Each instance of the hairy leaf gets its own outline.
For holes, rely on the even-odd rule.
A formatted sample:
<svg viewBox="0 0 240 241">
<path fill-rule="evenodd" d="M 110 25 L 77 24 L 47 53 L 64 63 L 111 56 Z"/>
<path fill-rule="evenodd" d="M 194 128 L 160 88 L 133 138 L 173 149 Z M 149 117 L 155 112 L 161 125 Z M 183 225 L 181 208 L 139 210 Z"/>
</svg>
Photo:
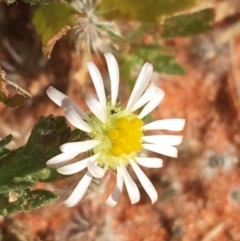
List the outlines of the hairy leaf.
<svg viewBox="0 0 240 241">
<path fill-rule="evenodd" d="M 214 9 L 210 8 L 209 9 L 205 9 L 194 13 L 188 14 L 184 14 L 169 18 L 164 21 L 164 26 L 163 24 L 164 29 L 162 35 L 162 37 L 168 38 L 171 37 L 179 37 L 190 36 L 200 34 L 207 31 L 211 29 L 212 25 L 212 23 L 215 17 L 215 13 Z"/>
<path fill-rule="evenodd" d="M 103 13 L 106 18 L 111 19 L 132 20 L 136 20 L 144 22 L 159 22 L 162 16 L 170 15 L 180 11 L 186 10 L 194 6 L 202 0 L 180 0 L 182 1 L 176 0 L 150 0 L 146 1 L 132 0 L 131 1 L 127 0 L 121 0 L 121 4 L 115 0 L 104 0 L 99 4 L 98 9 Z"/>
<path fill-rule="evenodd" d="M 132 74 L 133 70 L 136 66 L 142 66 L 145 62 L 149 62 L 153 65 L 154 71 L 156 71 L 160 73 L 164 73 L 174 75 L 184 75 L 185 71 L 183 67 L 177 62 L 175 56 L 171 55 L 165 53 L 160 50 L 159 46 L 139 46 L 133 51 L 135 52 L 128 54 L 130 55 L 125 56 L 123 63 L 121 66 L 122 70 L 121 72 L 124 73 L 124 77 L 129 85 L 130 85 L 132 88 L 135 82 L 135 78 L 132 78 Z"/>
<path fill-rule="evenodd" d="M 184 69 L 181 65 L 177 63 L 175 56 L 174 56 L 161 52 L 159 47 L 157 46 L 144 46 L 139 48 L 136 51 L 136 55 L 145 60 L 144 62 L 149 62 L 153 64 L 154 70 L 160 73 L 163 73 L 175 75 L 182 75 L 186 74 Z"/>
<path fill-rule="evenodd" d="M 0 193 L 6 192 L 12 190 L 16 190 L 31 187 L 37 182 L 50 182 L 65 178 L 66 176 L 59 174 L 55 169 L 47 168 L 46 163 L 50 158 L 60 153 L 59 146 L 67 141 L 71 135 L 71 131 L 64 117 L 57 117 L 50 116 L 46 117 L 41 117 L 40 119 L 34 127 L 28 141 L 25 146 L 12 151 L 4 156 L 0 157 Z"/>
<path fill-rule="evenodd" d="M 4 147 L 5 146 L 10 143 L 12 139 L 12 135 L 9 135 L 5 137 L 5 138 L 0 141 L 0 148 Z"/>
<path fill-rule="evenodd" d="M 58 197 L 57 195 L 47 190 L 43 190 L 41 189 L 35 190 L 26 189 L 22 190 L 16 191 L 11 191 L 7 193 L 1 194 L 0 195 L 0 215 L 9 215 L 19 211 L 29 211 L 50 203 L 57 199 Z"/>
<path fill-rule="evenodd" d="M 55 170 L 46 166 L 46 162 L 51 158 L 60 153 L 59 146 L 71 140 L 72 141 L 82 140 L 84 137 L 80 131 L 71 131 L 70 127 L 67 124 L 65 117 L 54 117 L 51 115 L 47 117 L 41 117 L 32 130 L 31 134 L 25 146 L 9 152 L 4 155 L 0 156 L 0 215 L 8 215 L 20 211 L 31 210 L 54 201 L 58 196 L 46 190 L 42 190 L 38 189 L 32 190 L 37 182 L 53 182 L 62 179 L 67 178 L 68 176 L 60 174 Z M 11 136 L 9 136 L 0 141 L 0 147 L 5 146 L 11 140 Z"/>
<path fill-rule="evenodd" d="M 0 141 L 0 156 L 4 155 L 10 152 L 10 150 L 4 147 L 12 140 L 12 135 L 9 135 L 7 136 L 3 139 Z"/>
</svg>

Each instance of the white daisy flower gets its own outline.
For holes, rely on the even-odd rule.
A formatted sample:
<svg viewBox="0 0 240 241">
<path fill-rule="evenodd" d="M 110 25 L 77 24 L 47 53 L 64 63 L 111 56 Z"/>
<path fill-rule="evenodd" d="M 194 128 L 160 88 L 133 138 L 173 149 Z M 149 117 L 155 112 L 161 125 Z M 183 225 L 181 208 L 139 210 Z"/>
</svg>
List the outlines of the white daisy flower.
<svg viewBox="0 0 240 241">
<path fill-rule="evenodd" d="M 159 105 L 165 93 L 150 81 L 153 69 L 151 64 L 145 63 L 137 80 L 128 102 L 127 107 L 123 107 L 118 104 L 117 100 L 119 85 L 119 71 L 117 62 L 112 54 L 106 52 L 105 56 L 110 76 L 111 90 L 111 99 L 106 98 L 103 80 L 100 73 L 95 64 L 91 62 L 86 62 L 97 93 L 98 99 L 92 98 L 87 99 L 86 102 L 91 112 L 87 114 L 75 103 L 66 96 L 54 88 L 49 86 L 47 93 L 51 100 L 64 109 L 66 118 L 72 125 L 88 134 L 89 140 L 67 143 L 60 146 L 62 153 L 50 159 L 46 164 L 50 167 L 58 167 L 57 171 L 62 174 L 67 175 L 73 174 L 87 168 L 87 171 L 65 203 L 69 207 L 76 205 L 82 198 L 86 192 L 93 178 L 102 178 L 107 170 L 114 170 L 117 174 L 117 179 L 116 184 L 112 193 L 108 198 L 105 203 L 110 206 L 116 206 L 123 187 L 124 182 L 132 204 L 137 203 L 140 198 L 139 189 L 129 174 L 126 167 L 130 165 L 153 203 L 157 200 L 158 195 L 154 187 L 150 181 L 140 168 L 139 165 L 151 168 L 157 168 L 162 167 L 162 159 L 149 157 L 140 157 L 140 153 L 144 149 L 172 157 L 177 157 L 177 150 L 175 146 L 182 142 L 182 136 L 178 135 L 144 135 L 146 130 L 161 130 L 180 131 L 184 128 L 185 119 L 172 119 L 158 120 L 148 124 L 144 124 L 143 118 Z M 85 159 L 63 166 L 62 165 L 82 153 L 88 151 L 92 154 Z M 142 107 L 140 114 L 135 114 L 134 111 Z"/>
</svg>

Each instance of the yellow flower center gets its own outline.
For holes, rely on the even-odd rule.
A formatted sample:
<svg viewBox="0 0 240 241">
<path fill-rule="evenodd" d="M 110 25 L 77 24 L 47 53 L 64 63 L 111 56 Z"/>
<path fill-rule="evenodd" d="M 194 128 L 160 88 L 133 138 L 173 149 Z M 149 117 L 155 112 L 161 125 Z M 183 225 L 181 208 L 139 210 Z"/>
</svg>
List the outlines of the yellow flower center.
<svg viewBox="0 0 240 241">
<path fill-rule="evenodd" d="M 143 131 L 142 127 L 144 122 L 133 113 L 125 113 L 125 110 L 119 107 L 113 107 L 109 105 L 107 107 L 107 122 L 103 123 L 94 116 L 90 115 L 90 121 L 87 123 L 92 127 L 93 131 L 89 135 L 91 139 L 100 140 L 101 143 L 93 149 L 93 154 L 100 154 L 96 161 L 99 166 L 110 168 L 115 170 L 120 164 L 129 165 L 129 158 L 135 158 L 142 148 L 142 142 L 141 138 L 143 135 Z"/>
<path fill-rule="evenodd" d="M 107 135 L 110 140 L 111 140 L 112 146 L 110 150 L 109 151 L 113 156 L 117 157 L 123 154 L 129 155 L 130 154 L 134 151 L 134 152 L 138 152 L 142 149 L 142 145 L 141 138 L 143 134 L 141 129 L 140 129 L 143 125 L 143 124 L 142 120 L 136 117 L 129 119 L 126 117 L 122 117 L 114 121 L 115 128 L 107 130 Z"/>
</svg>

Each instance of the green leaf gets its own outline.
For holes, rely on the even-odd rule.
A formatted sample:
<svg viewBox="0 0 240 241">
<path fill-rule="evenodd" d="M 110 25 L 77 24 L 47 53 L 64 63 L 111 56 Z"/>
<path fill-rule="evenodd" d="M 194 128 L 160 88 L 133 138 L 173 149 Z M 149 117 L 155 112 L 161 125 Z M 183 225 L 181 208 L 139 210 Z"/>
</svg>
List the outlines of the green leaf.
<svg viewBox="0 0 240 241">
<path fill-rule="evenodd" d="M 0 156 L 0 215 L 8 215 L 20 211 L 26 211 L 34 209 L 47 204 L 55 200 L 58 196 L 53 193 L 46 190 L 42 190 L 38 189 L 34 190 L 29 190 L 35 186 L 37 182 L 53 182 L 61 179 L 68 178 L 68 176 L 60 174 L 55 170 L 46 166 L 47 161 L 60 153 L 59 146 L 69 141 L 77 141 L 81 140 L 85 137 L 81 131 L 77 130 L 71 131 L 70 127 L 69 127 L 64 116 L 54 117 L 51 115 L 47 117 L 41 117 L 32 130 L 31 134 L 25 146 L 11 151 L 3 156 Z M 9 143 L 12 137 L 9 136 L 0 141 L 0 147 L 2 147 Z"/>
<path fill-rule="evenodd" d="M 68 25 L 72 25 L 74 22 L 74 15 L 75 11 L 69 4 L 65 3 L 51 3 L 47 5 L 43 5 L 39 6 L 34 15 L 33 22 L 35 26 L 38 33 L 41 34 L 43 44 L 46 44 L 49 39 L 50 39 L 63 28 Z"/>
<path fill-rule="evenodd" d="M 51 115 L 47 117 L 41 117 L 34 127 L 28 141 L 25 146 L 12 151 L 4 156 L 0 156 L 0 193 L 25 188 L 32 187 L 37 182 L 51 182 L 68 177 L 58 173 L 55 169 L 47 168 L 46 163 L 52 157 L 60 153 L 59 146 L 68 141 L 71 134 L 71 131 L 64 117 L 54 117 Z"/>
<path fill-rule="evenodd" d="M 119 5 L 119 1 L 113 0 L 104 0 L 99 4 L 98 8 L 102 14 L 103 13 L 106 18 L 111 20 L 114 19 L 118 19 L 126 21 L 127 20 L 136 20 L 144 22 L 159 22 L 163 16 L 169 15 L 191 8 L 200 2 L 201 0 L 155 0 L 142 1 L 136 0 L 121 0 L 121 2 Z"/>
<path fill-rule="evenodd" d="M 4 104 L 5 104 L 10 107 L 17 107 L 23 105 L 24 105 L 25 101 L 25 97 L 21 95 L 17 94 L 12 97 L 7 97 L 3 95 L 0 98 Z"/>
<path fill-rule="evenodd" d="M 37 31 L 41 35 L 43 46 L 43 52 L 45 57 L 49 58 L 52 50 L 57 40 L 59 40 L 74 24 L 76 11 L 69 4 L 65 3 L 49 3 L 51 4 L 39 6 L 34 15 L 33 22 Z"/>
<path fill-rule="evenodd" d="M 58 197 L 57 195 L 47 190 L 42 190 L 40 189 L 36 190 L 24 189 L 26 190 L 12 191 L 7 193 L 1 194 L 0 195 L 0 215 L 9 215 L 19 211 L 29 211 L 50 203 L 57 199 Z"/>
<path fill-rule="evenodd" d="M 121 66 L 121 72 L 123 73 L 123 77 L 126 80 L 130 87 L 133 87 L 135 83 L 135 79 L 133 78 L 132 77 L 132 73 L 137 64 L 137 66 L 142 66 L 145 62 L 149 62 L 153 65 L 154 71 L 161 73 L 169 74 L 174 75 L 184 75 L 185 71 L 183 67 L 178 63 L 177 62 L 175 56 L 167 54 L 161 52 L 159 46 L 148 46 L 144 45 L 146 46 L 138 46 L 133 53 L 128 54 L 130 55 L 124 56 L 124 60 Z"/>
<path fill-rule="evenodd" d="M 0 141 L 0 148 L 4 147 L 5 146 L 10 143 L 12 139 L 12 135 L 9 135 L 5 137 L 5 138 Z"/>
<path fill-rule="evenodd" d="M 157 46 L 142 46 L 137 49 L 135 53 L 137 55 L 142 59 L 143 59 L 143 62 L 149 62 L 153 65 L 154 71 L 156 71 L 160 73 L 163 73 L 175 75 L 182 75 L 186 74 L 184 69 L 181 65 L 177 63 L 175 56 L 174 56 L 160 52 L 160 48 Z"/>
<path fill-rule="evenodd" d="M 205 9 L 194 13 L 188 14 L 184 14 L 169 18 L 164 21 L 164 26 L 163 24 L 164 29 L 162 35 L 162 37 L 168 38 L 171 37 L 183 37 L 188 36 L 197 35 L 210 30 L 212 26 L 212 23 L 215 17 L 215 13 L 214 9 L 210 8 L 209 9 Z"/>
<path fill-rule="evenodd" d="M 154 66 L 154 70 L 160 73 L 164 73 L 174 75 L 183 75 L 185 74 L 185 70 L 184 67 L 177 63 L 175 56 L 160 54 L 159 55 L 155 57 L 154 62 L 155 62 Z"/>
<path fill-rule="evenodd" d="M 87 139 L 87 137 L 86 133 L 78 129 L 74 129 L 71 133 L 71 134 L 68 140 L 70 142 L 78 141 L 82 141 Z"/>
<path fill-rule="evenodd" d="M 9 135 L 5 137 L 5 138 L 0 141 L 0 156 L 2 156 L 10 152 L 10 150 L 4 147 L 12 140 L 12 135 Z"/>
<path fill-rule="evenodd" d="M 4 183 L 6 184 L 1 184 L 0 189 L 0 194 L 7 193 L 10 191 L 17 191 L 29 188 L 34 187 L 35 184 L 37 184 L 33 181 L 29 182 L 31 181 L 25 181 L 27 182 L 21 181 L 23 182 L 17 181 L 18 182 L 11 181 L 13 182 Z"/>
</svg>

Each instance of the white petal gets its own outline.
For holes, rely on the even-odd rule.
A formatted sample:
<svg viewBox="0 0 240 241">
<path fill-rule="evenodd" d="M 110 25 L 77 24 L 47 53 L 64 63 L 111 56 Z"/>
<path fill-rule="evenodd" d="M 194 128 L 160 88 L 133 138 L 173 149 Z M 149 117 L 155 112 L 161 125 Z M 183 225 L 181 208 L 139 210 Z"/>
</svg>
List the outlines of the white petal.
<svg viewBox="0 0 240 241">
<path fill-rule="evenodd" d="M 65 153 L 69 152 L 72 153 L 76 153 L 76 150 L 79 153 L 81 153 L 89 150 L 95 147 L 99 144 L 100 144 L 100 141 L 96 140 L 88 140 L 86 141 L 72 142 L 64 144 L 60 146 L 60 150 Z"/>
<path fill-rule="evenodd" d="M 136 110 L 140 108 L 153 98 L 153 97 L 156 93 L 158 89 L 155 85 L 156 84 L 151 83 L 151 84 L 145 92 L 141 97 L 130 110 L 130 111 L 134 112 Z"/>
<path fill-rule="evenodd" d="M 85 194 L 92 180 L 92 177 L 90 173 L 88 171 L 83 177 L 75 188 L 74 190 L 68 199 L 64 202 L 66 206 L 71 207 L 75 206 L 82 198 Z"/>
<path fill-rule="evenodd" d="M 60 173 L 66 175 L 70 175 L 78 172 L 82 170 L 87 167 L 87 163 L 90 161 L 92 161 L 92 162 L 96 160 L 97 159 L 99 155 L 97 154 L 94 155 L 87 158 L 76 162 L 59 168 L 56 170 Z"/>
<path fill-rule="evenodd" d="M 117 62 L 115 58 L 112 54 L 108 53 L 107 53 L 103 56 L 105 56 L 107 63 L 109 73 L 110 77 L 111 87 L 111 100 L 112 106 L 115 106 L 117 98 L 119 85 L 119 70 Z"/>
<path fill-rule="evenodd" d="M 172 146 L 168 146 L 153 144 L 143 144 L 143 148 L 157 153 L 171 157 L 177 157 L 177 150 L 176 148 Z"/>
<path fill-rule="evenodd" d="M 152 74 L 153 68 L 151 64 L 147 63 L 145 63 L 136 82 L 136 83 L 132 92 L 129 100 L 127 106 L 126 111 L 132 110 L 131 109 L 135 104 L 146 88 L 150 80 Z"/>
<path fill-rule="evenodd" d="M 145 125 L 142 127 L 146 130 L 165 130 L 176 131 L 180 131 L 184 128 L 185 120 L 186 119 L 181 119 L 175 118 L 177 119 L 168 119 L 155 121 Z"/>
<path fill-rule="evenodd" d="M 72 106 L 75 111 L 81 118 L 85 120 L 89 120 L 89 116 L 86 113 L 86 112 L 81 109 L 75 102 L 68 98 L 68 99 L 63 100 L 63 107 L 65 110 L 68 106 Z"/>
<path fill-rule="evenodd" d="M 178 145 L 182 142 L 183 136 L 177 135 L 154 135 L 150 136 L 143 136 L 142 139 L 143 140 L 146 142 L 157 144 L 169 145 L 171 146 Z"/>
<path fill-rule="evenodd" d="M 66 118 L 72 125 L 81 130 L 89 133 L 90 131 L 91 133 L 92 128 L 79 116 L 73 108 L 74 107 L 70 106 L 66 108 L 65 113 Z"/>
<path fill-rule="evenodd" d="M 106 111 L 102 105 L 94 98 L 90 98 L 86 100 L 86 102 L 89 108 L 92 112 L 101 122 L 105 123 L 107 119 Z"/>
<path fill-rule="evenodd" d="M 139 115 L 138 117 L 141 119 L 151 112 L 151 111 L 157 107 L 162 100 L 164 96 L 164 92 L 160 89 L 159 88 L 153 97 L 143 109 Z"/>
<path fill-rule="evenodd" d="M 51 86 L 47 89 L 47 91 L 46 92 L 49 98 L 55 103 L 59 106 L 62 107 L 62 102 L 64 99 L 68 99 L 68 97 L 61 92 L 59 91 L 55 88 Z"/>
<path fill-rule="evenodd" d="M 88 170 L 93 177 L 98 178 L 102 178 L 104 175 L 106 171 L 107 170 L 98 166 L 94 163 L 92 161 L 88 161 L 87 165 L 88 169 Z"/>
<path fill-rule="evenodd" d="M 118 168 L 117 166 L 117 179 L 116 184 L 113 191 L 106 201 L 105 200 L 105 204 L 112 207 L 116 205 L 119 199 L 120 195 L 122 191 L 123 185 L 123 177 L 122 173 L 119 166 Z"/>
<path fill-rule="evenodd" d="M 145 190 L 149 196 L 153 204 L 154 203 L 156 202 L 158 198 L 158 194 L 157 194 L 156 190 L 148 178 L 135 162 L 132 160 L 130 160 L 131 165 L 140 182 Z"/>
<path fill-rule="evenodd" d="M 70 99 L 65 95 L 53 87 L 51 85 L 47 90 L 46 92 L 49 98 L 55 103 L 59 106 L 63 108 L 64 109 L 69 108 L 67 107 L 72 106 L 79 116 L 84 119 L 89 119 L 89 118 L 85 112 L 73 101 Z"/>
<path fill-rule="evenodd" d="M 122 173 L 123 177 L 126 187 L 129 197 L 131 201 L 131 204 L 137 203 L 140 199 L 140 194 L 139 190 L 137 186 L 129 174 L 125 167 L 125 166 L 122 165 L 121 168 Z"/>
<path fill-rule="evenodd" d="M 163 166 L 163 162 L 162 159 L 158 158 L 151 158 L 137 157 L 136 159 L 137 163 L 145 167 L 152 168 L 159 168 Z"/>
<path fill-rule="evenodd" d="M 100 102 L 105 109 L 106 106 L 106 97 L 104 88 L 103 81 L 102 77 L 98 69 L 95 64 L 89 61 L 86 63 L 88 68 L 94 85 Z"/>
<path fill-rule="evenodd" d="M 58 167 L 63 164 L 77 156 L 79 153 L 80 152 L 77 152 L 73 153 L 62 153 L 56 156 L 55 156 L 46 162 L 46 165 L 49 167 L 54 167 L 54 168 Z"/>
</svg>

